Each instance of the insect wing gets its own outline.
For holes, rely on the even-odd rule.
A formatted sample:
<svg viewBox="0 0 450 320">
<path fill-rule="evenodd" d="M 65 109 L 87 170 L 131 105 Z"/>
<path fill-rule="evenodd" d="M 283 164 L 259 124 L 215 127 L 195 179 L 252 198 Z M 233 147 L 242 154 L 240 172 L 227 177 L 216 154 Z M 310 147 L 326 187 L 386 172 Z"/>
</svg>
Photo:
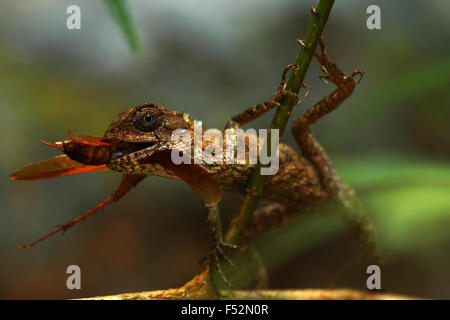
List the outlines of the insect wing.
<svg viewBox="0 0 450 320">
<path fill-rule="evenodd" d="M 22 168 L 15 171 L 10 177 L 13 180 L 37 180 L 70 175 L 86 172 L 95 172 L 109 169 L 104 165 L 87 165 L 74 161 L 65 155 L 61 155 L 45 160 L 31 163 Z"/>
</svg>

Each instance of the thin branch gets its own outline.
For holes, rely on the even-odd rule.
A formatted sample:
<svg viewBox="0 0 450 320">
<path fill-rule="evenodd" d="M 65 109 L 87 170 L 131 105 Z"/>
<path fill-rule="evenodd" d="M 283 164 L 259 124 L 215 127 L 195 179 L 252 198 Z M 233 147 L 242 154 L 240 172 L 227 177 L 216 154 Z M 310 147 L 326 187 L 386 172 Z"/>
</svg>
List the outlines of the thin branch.
<svg viewBox="0 0 450 320">
<path fill-rule="evenodd" d="M 303 41 L 304 46 L 301 46 L 296 61 L 297 68 L 290 76 L 285 88 L 298 95 L 301 88 L 310 63 L 334 3 L 334 0 L 320 0 L 317 9 L 311 8 L 312 20 L 308 28 L 305 39 Z M 240 207 L 231 222 L 227 233 L 225 236 L 225 241 L 231 244 L 239 246 L 242 244 L 248 224 L 257 205 L 261 196 L 266 176 L 259 173 L 263 166 L 259 161 L 253 171 L 246 189 L 246 194 L 242 195 Z M 271 151 L 271 130 L 275 129 L 279 130 L 279 137 L 281 138 L 285 130 L 289 117 L 296 102 L 294 98 L 290 96 L 285 96 L 281 102 L 272 121 L 267 137 L 267 149 Z M 220 288 L 221 281 L 217 274 L 216 270 L 212 270 L 211 275 L 211 283 L 216 288 Z"/>
<path fill-rule="evenodd" d="M 232 291 L 222 290 L 221 293 L 226 299 L 241 300 L 412 300 L 417 298 L 388 293 L 384 294 L 371 294 L 366 292 L 349 289 L 301 289 L 297 290 L 238 290 Z M 184 294 L 184 292 L 177 289 L 169 289 L 167 290 L 160 290 L 104 296 L 100 296 L 80 299 L 83 300 L 178 300 L 182 299 L 186 300 L 195 299 L 210 299 L 210 296 L 196 296 L 187 298 Z"/>
<path fill-rule="evenodd" d="M 220 296 L 224 299 L 247 300 L 409 300 L 418 298 L 389 293 L 372 293 L 350 289 L 290 289 L 286 290 L 220 290 Z M 133 293 L 126 293 L 114 295 L 84 298 L 81 300 L 182 300 L 215 299 L 216 295 L 212 292 L 207 280 L 208 278 L 208 269 L 201 274 L 196 276 L 182 287 L 172 289 L 148 291 Z"/>
<path fill-rule="evenodd" d="M 290 289 L 288 290 L 221 290 L 220 295 L 223 299 L 246 300 L 408 300 L 417 298 L 388 293 L 381 293 L 377 294 L 350 289 Z M 180 288 L 139 292 L 135 293 L 126 293 L 114 295 L 84 298 L 81 300 L 183 300 L 214 299 L 216 296 L 210 292 L 209 286 L 207 284 L 208 272 L 206 271 L 197 276 Z"/>
<path fill-rule="evenodd" d="M 320 0 L 317 9 L 312 9 L 312 20 L 307 31 L 304 41 L 305 46 L 301 47 L 296 60 L 297 70 L 291 74 L 286 86 L 286 89 L 298 94 L 301 87 L 316 47 L 332 8 L 334 0 Z M 225 238 L 226 242 L 236 245 L 240 245 L 244 237 L 245 231 L 262 193 L 266 176 L 260 175 L 260 171 L 262 164 L 258 162 L 253 171 L 247 187 L 247 193 L 242 197 L 240 209 L 235 215 L 231 223 Z M 280 139 L 285 130 L 290 115 L 295 102 L 292 97 L 286 96 L 282 101 L 271 123 L 270 129 L 278 129 Z M 270 150 L 271 133 L 269 129 L 267 140 L 267 148 Z"/>
</svg>

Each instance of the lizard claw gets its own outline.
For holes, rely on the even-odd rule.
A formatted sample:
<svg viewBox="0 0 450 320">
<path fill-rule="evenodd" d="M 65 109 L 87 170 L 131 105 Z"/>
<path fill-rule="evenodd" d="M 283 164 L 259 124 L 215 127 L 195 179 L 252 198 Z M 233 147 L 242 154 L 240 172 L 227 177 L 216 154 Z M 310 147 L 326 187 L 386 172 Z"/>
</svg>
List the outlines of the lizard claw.
<svg viewBox="0 0 450 320">
<path fill-rule="evenodd" d="M 305 98 L 309 95 L 310 91 L 309 86 L 305 84 L 302 84 L 302 88 L 305 89 L 306 93 L 305 91 L 304 98 Z"/>
<path fill-rule="evenodd" d="M 210 262 L 216 260 L 214 256 L 214 259 L 211 259 L 211 254 L 213 254 L 216 250 L 219 256 L 219 253 L 234 269 L 234 263 L 228 257 L 224 252 L 223 247 L 228 247 L 226 248 L 235 249 L 239 246 L 228 243 L 221 241 L 220 244 L 216 245 L 216 247 L 211 250 L 209 258 L 210 258 Z M 203 257 L 199 259 L 198 263 L 203 269 L 205 266 L 205 262 L 208 258 L 208 256 L 203 256 Z"/>
<path fill-rule="evenodd" d="M 353 78 L 358 75 L 359 77 L 358 83 L 360 83 L 360 82 L 364 75 L 364 71 L 359 69 L 356 69 L 356 71 L 355 69 L 351 75 L 352 79 Z"/>
<path fill-rule="evenodd" d="M 222 240 L 220 242 L 221 247 L 222 246 L 227 247 L 231 249 L 237 249 L 238 247 L 238 245 L 233 244 L 226 242 Z"/>
<path fill-rule="evenodd" d="M 225 284 L 231 288 L 234 287 L 231 282 L 227 278 L 223 270 L 221 262 L 222 257 L 233 269 L 237 269 L 231 259 L 225 254 L 224 247 L 229 248 L 233 250 L 239 246 L 222 241 L 224 240 L 219 240 L 211 251 L 209 257 L 210 270 L 215 267 Z"/>
<path fill-rule="evenodd" d="M 321 81 L 325 83 L 325 84 L 329 84 L 329 80 L 330 81 L 332 80 L 328 77 L 330 76 L 324 75 L 320 75 L 319 77 Z"/>
<path fill-rule="evenodd" d="M 228 121 L 225 127 L 225 129 L 237 129 L 239 128 L 239 124 L 235 121 L 231 119 L 231 120 Z"/>
</svg>

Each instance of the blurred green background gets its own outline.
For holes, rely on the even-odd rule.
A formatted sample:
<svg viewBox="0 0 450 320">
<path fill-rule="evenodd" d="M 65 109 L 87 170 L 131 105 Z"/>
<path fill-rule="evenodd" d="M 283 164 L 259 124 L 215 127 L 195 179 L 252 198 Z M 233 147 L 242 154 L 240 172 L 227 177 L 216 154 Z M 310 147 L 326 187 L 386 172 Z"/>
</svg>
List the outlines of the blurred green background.
<svg viewBox="0 0 450 320">
<path fill-rule="evenodd" d="M 210 249 L 210 240 L 200 201 L 183 182 L 150 177 L 126 197 L 64 234 L 55 236 L 31 249 L 21 251 L 17 248 L 77 216 L 111 194 L 120 180 L 119 173 L 105 172 L 32 182 L 9 181 L 9 174 L 26 163 L 53 157 L 57 152 L 39 143 L 39 139 L 53 141 L 67 137 L 66 129 L 70 128 L 75 134 L 101 135 L 115 114 L 128 107 L 151 101 L 179 111 L 183 110 L 203 121 L 206 127 L 221 128 L 232 115 L 271 96 L 278 85 L 283 67 L 295 59 L 298 49 L 295 40 L 305 34 L 310 18 L 309 8 L 317 1 L 281 0 L 204 1 L 200 0 L 130 1 L 127 6 L 140 37 L 140 49 L 134 55 L 109 8 L 101 1 L 21 1 L 5 0 L 0 11 L 0 140 L 2 148 L 0 166 L 0 298 L 75 298 L 180 286 L 201 270 L 198 261 Z M 329 54 L 346 73 L 360 67 L 367 74 L 346 103 L 316 125 L 314 132 L 328 152 L 345 181 L 355 188 L 373 217 L 386 261 L 382 274 L 382 283 L 389 291 L 428 298 L 450 298 L 450 165 L 450 129 L 449 125 L 450 83 L 450 3 L 446 0 L 414 1 L 336 1 L 324 34 Z M 355 242 L 342 223 L 331 214 L 262 234 L 255 243 L 269 269 L 271 288 L 365 288 L 365 280 Z M 291 120 L 334 88 L 318 80 L 319 66 L 314 60 L 305 79 L 312 92 L 295 111 Z M 82 30 L 67 30 L 65 10 L 71 3 L 81 6 Z M 66 289 L 66 267 L 72 264 L 80 265 L 82 272 L 82 290 Z M 368 30 L 366 9 L 372 3 L 381 7 L 382 30 Z M 239 195 L 227 194 L 222 204 L 224 219 L 229 220 L 238 203 Z M 267 127 L 273 115 L 273 111 L 255 122 L 251 127 Z M 283 141 L 295 145 L 289 131 Z"/>
</svg>

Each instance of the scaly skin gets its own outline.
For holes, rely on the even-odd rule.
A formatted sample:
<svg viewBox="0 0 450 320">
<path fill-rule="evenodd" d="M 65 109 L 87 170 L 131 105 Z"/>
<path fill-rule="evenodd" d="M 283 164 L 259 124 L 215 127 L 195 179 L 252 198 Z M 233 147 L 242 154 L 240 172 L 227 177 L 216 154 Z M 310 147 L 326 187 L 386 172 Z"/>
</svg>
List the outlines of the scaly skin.
<svg viewBox="0 0 450 320">
<path fill-rule="evenodd" d="M 155 157 L 155 153 L 169 153 L 177 144 L 171 140 L 171 132 L 176 129 L 187 129 L 191 134 L 193 144 L 194 137 L 193 120 L 185 114 L 170 111 L 163 107 L 152 103 L 148 103 L 126 110 L 117 117 L 105 133 L 104 137 L 108 139 L 115 139 L 128 142 L 142 142 L 159 144 L 158 151 L 154 151 L 154 145 L 140 151 L 128 154 L 108 162 L 107 166 L 112 170 L 127 174 L 155 175 L 173 179 L 182 179 L 163 161 L 153 162 L 151 157 Z M 323 190 L 317 171 L 308 160 L 285 144 L 280 144 L 279 161 L 279 170 L 277 174 L 268 177 L 265 187 L 264 198 L 286 204 L 313 204 L 321 201 L 328 196 Z M 191 165 L 218 183 L 222 189 L 226 191 L 243 192 L 251 172 L 255 165 L 249 164 L 208 164 L 204 162 L 199 165 Z M 136 122 L 148 113 L 155 115 L 153 121 L 161 125 L 150 132 L 143 132 L 135 126 Z M 246 140 L 246 151 L 251 152 L 248 147 L 249 140 Z M 203 141 L 202 150 L 207 147 L 208 143 Z M 251 136 L 250 139 L 255 140 L 257 136 Z M 197 181 L 200 185 L 203 181 Z M 223 149 L 225 150 L 225 141 Z"/>
</svg>

